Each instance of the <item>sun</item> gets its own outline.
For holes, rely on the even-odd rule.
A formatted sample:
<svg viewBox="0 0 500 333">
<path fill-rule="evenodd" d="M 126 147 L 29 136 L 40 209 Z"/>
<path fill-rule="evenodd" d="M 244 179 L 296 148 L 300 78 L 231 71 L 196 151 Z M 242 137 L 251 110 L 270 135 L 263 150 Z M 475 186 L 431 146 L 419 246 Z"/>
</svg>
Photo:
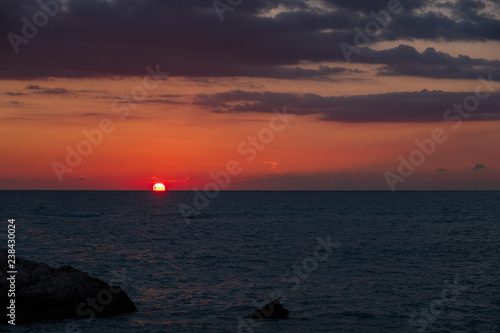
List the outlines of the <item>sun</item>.
<svg viewBox="0 0 500 333">
<path fill-rule="evenodd" d="M 165 185 L 161 183 L 156 183 L 153 187 L 153 191 L 158 192 L 164 192 L 165 190 Z"/>
</svg>

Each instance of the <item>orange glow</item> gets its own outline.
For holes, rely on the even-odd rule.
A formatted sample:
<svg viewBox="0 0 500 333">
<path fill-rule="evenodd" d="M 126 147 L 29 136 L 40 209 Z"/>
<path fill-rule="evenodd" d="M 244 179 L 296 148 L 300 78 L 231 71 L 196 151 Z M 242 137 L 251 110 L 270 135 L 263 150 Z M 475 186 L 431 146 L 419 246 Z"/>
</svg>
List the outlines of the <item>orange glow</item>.
<svg viewBox="0 0 500 333">
<path fill-rule="evenodd" d="M 152 189 L 155 183 L 167 183 L 168 191 L 203 189 L 206 184 L 215 182 L 210 175 L 225 171 L 227 163 L 234 160 L 241 166 L 241 173 L 231 177 L 231 184 L 224 189 L 254 189 L 254 185 L 266 189 L 277 181 L 267 176 L 272 171 L 266 161 L 273 161 L 293 185 L 309 181 L 313 189 L 388 189 L 384 176 L 385 171 L 397 171 L 400 155 L 406 158 L 417 148 L 413 140 L 429 138 L 433 128 L 442 127 L 449 139 L 436 147 L 436 153 L 426 159 L 419 171 L 404 183 L 405 189 L 421 188 L 468 189 L 497 188 L 500 183 L 500 155 L 491 153 L 491 147 L 500 145 L 499 121 L 465 121 L 457 131 L 452 128 L 453 123 L 391 123 L 375 122 L 347 123 L 319 120 L 317 115 L 302 115 L 297 117 L 281 132 L 276 132 L 272 140 L 256 150 L 248 141 L 269 125 L 272 114 L 255 112 L 227 113 L 210 112 L 179 97 L 179 104 L 164 104 L 151 101 L 130 109 L 130 117 L 122 119 L 109 108 L 115 97 L 143 82 L 131 76 L 123 80 L 98 79 L 60 79 L 40 83 L 45 88 L 55 89 L 62 87 L 76 93 L 78 98 L 65 94 L 38 94 L 25 88 L 30 82 L 0 80 L 0 189 L 117 190 L 145 190 L 166 193 Z M 374 93 L 405 90 L 438 89 L 442 81 L 418 79 L 404 81 L 408 85 L 403 87 L 394 79 L 376 77 L 377 83 L 340 87 L 337 82 L 305 85 L 307 93 L 316 91 L 326 96 Z M 216 82 L 209 86 L 193 86 L 179 78 L 173 78 L 156 88 L 154 95 L 166 94 L 179 96 L 225 92 L 229 88 Z M 300 91 L 300 82 L 292 82 L 290 86 L 264 80 L 262 89 L 281 92 Z M 474 91 L 476 82 L 459 81 L 449 86 L 451 91 Z M 101 120 L 111 119 L 114 130 L 100 136 L 95 134 Z M 63 171 L 60 182 L 53 167 L 54 162 L 60 163 Z M 238 150 L 242 143 L 245 151 L 254 150 L 255 158 Z M 90 151 L 77 158 L 73 152 L 84 149 Z M 487 166 L 484 170 L 472 171 L 477 163 Z"/>
<path fill-rule="evenodd" d="M 153 191 L 158 192 L 164 192 L 165 190 L 165 185 L 161 183 L 156 183 L 153 187 Z"/>
</svg>

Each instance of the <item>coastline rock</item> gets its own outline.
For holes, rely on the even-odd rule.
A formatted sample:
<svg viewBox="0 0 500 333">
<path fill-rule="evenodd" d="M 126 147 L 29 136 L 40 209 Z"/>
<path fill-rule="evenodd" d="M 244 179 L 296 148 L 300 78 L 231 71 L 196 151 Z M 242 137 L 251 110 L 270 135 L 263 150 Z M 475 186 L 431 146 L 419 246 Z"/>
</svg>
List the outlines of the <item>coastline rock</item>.
<svg viewBox="0 0 500 333">
<path fill-rule="evenodd" d="M 10 282 L 6 279 L 12 275 L 8 274 L 7 249 L 0 249 L 0 296 L 2 307 L 5 311 L 1 317 L 0 323 L 5 324 L 10 320 L 8 307 L 11 299 L 15 300 L 15 325 L 46 320 L 54 320 L 73 317 L 75 318 L 88 319 L 93 316 L 98 317 L 110 316 L 138 311 L 132 301 L 120 287 L 112 286 L 104 282 L 70 266 L 63 266 L 57 269 L 45 264 L 23 259 L 16 256 L 15 269 L 15 297 L 9 297 Z"/>
<path fill-rule="evenodd" d="M 283 319 L 288 317 L 289 310 L 285 309 L 282 305 L 278 299 L 276 299 L 269 303 L 268 303 L 260 309 L 256 310 L 246 317 L 255 320 L 274 319 Z"/>
</svg>

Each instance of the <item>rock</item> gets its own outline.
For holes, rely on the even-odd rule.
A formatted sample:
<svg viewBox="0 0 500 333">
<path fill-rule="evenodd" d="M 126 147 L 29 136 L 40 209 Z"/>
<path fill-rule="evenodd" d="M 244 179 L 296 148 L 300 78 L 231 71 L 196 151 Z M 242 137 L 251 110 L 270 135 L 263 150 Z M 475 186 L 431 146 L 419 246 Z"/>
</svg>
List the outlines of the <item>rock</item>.
<svg viewBox="0 0 500 333">
<path fill-rule="evenodd" d="M 16 257 L 15 268 L 16 272 L 15 297 L 8 297 L 9 283 L 7 279 L 11 274 L 7 274 L 7 249 L 0 249 L 0 293 L 1 307 L 5 310 L 11 299 L 15 299 L 15 325 L 46 320 L 54 320 L 72 317 L 76 318 L 87 319 L 91 318 L 92 313 L 97 317 L 111 316 L 125 313 L 136 312 L 137 308 L 129 297 L 120 287 L 112 286 L 104 282 L 70 266 L 63 266 L 58 269 L 50 267 L 45 264 Z M 4 313 L 1 317 L 0 323 L 5 324 L 11 319 Z"/>
<path fill-rule="evenodd" d="M 246 317 L 248 318 L 257 320 L 272 319 L 280 319 L 287 318 L 289 311 L 283 307 L 279 300 L 275 299 L 261 308 L 253 312 Z"/>
</svg>

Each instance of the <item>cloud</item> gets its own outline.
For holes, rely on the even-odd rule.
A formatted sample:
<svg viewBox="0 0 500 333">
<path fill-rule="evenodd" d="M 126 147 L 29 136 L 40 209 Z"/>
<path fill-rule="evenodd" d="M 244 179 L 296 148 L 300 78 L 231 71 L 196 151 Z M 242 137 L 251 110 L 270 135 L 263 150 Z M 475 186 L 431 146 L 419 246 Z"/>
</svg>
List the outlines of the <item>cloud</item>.
<svg viewBox="0 0 500 333">
<path fill-rule="evenodd" d="M 349 0 L 326 0 L 325 3 L 334 8 L 337 7 L 348 9 L 351 11 L 359 11 L 368 14 L 372 11 L 387 9 L 388 0 L 355 0 L 357 1 Z M 406 2 L 402 5 L 407 9 L 420 8 L 429 3 L 429 0 L 413 0 L 410 2 Z"/>
<path fill-rule="evenodd" d="M 24 93 L 18 92 L 6 92 L 7 95 L 14 96 L 20 96 L 29 95 Z"/>
<path fill-rule="evenodd" d="M 399 15 L 395 16 L 388 29 L 384 29 L 382 38 L 388 40 L 407 39 L 405 40 L 420 39 L 439 41 L 474 41 L 500 40 L 500 20 L 491 14 L 495 13 L 498 15 L 500 8 L 495 0 L 479 0 L 475 1 L 465 0 L 443 2 L 429 1 L 425 4 L 425 8 L 416 8 L 411 11 L 406 11 Z M 487 6 L 492 9 L 487 12 L 480 11 Z"/>
<path fill-rule="evenodd" d="M 80 177 L 79 176 L 78 181 L 84 181 L 87 180 L 83 177 Z"/>
<path fill-rule="evenodd" d="M 484 169 L 487 167 L 483 164 L 476 164 L 474 168 L 473 167 L 473 171 Z"/>
<path fill-rule="evenodd" d="M 326 97 L 314 94 L 279 93 L 273 92 L 249 92 L 236 90 L 213 94 L 197 94 L 193 103 L 219 113 L 244 112 L 270 112 L 277 105 L 287 105 L 288 112 L 300 115 L 318 115 L 321 120 L 353 123 L 360 122 L 442 122 L 444 113 L 456 104 L 460 104 L 469 96 L 474 96 L 474 92 L 464 93 L 423 90 L 419 92 L 401 92 L 384 94 Z M 480 102 L 480 107 L 467 120 L 500 120 L 500 93 L 494 93 L 486 100 Z"/>
<path fill-rule="evenodd" d="M 447 169 L 443 168 L 439 168 L 435 171 L 440 172 L 444 172 L 449 171 Z"/>
<path fill-rule="evenodd" d="M 163 94 L 158 96 L 161 96 L 159 97 L 168 98 L 176 98 L 185 96 L 186 95 L 172 94 Z"/>
<path fill-rule="evenodd" d="M 278 163 L 277 162 L 269 161 L 264 161 L 265 164 L 269 164 L 270 165 L 270 169 L 266 172 L 266 175 L 282 175 L 285 173 L 278 167 Z"/>
<path fill-rule="evenodd" d="M 355 32 L 353 27 L 364 27 L 367 22 L 373 21 L 372 12 L 387 9 L 387 0 L 329 0 L 307 1 L 292 0 L 272 1 L 257 0 L 247 1 L 226 14 L 227 19 L 221 23 L 211 1 L 202 0 L 136 1 L 71 0 L 65 6 L 65 10 L 52 18 L 46 27 L 26 44 L 19 44 L 20 52 L 15 55 L 8 38 L 4 38 L 0 53 L 0 77 L 6 79 L 40 79 L 50 77 L 104 77 L 145 75 L 145 66 L 159 64 L 173 76 L 198 77 L 259 77 L 285 79 L 336 80 L 339 76 L 355 74 L 356 70 L 343 65 L 306 68 L 302 64 L 329 62 L 345 63 L 344 56 L 338 45 L 342 42 L 353 43 Z M 440 2 L 425 0 L 403 2 L 404 12 L 393 16 L 392 21 L 374 38 L 373 42 L 426 40 L 439 41 L 500 41 L 500 8 L 495 1 L 467 0 Z M 383 51 L 366 49 L 352 58 L 356 62 L 382 65 L 380 75 L 406 75 L 436 78 L 456 78 L 475 79 L 476 65 L 480 71 L 499 73 L 499 62 L 482 59 L 471 59 L 465 56 L 451 57 L 432 49 L 420 53 L 410 49 L 397 48 Z M 31 18 L 39 7 L 31 0 L 5 0 L 0 2 L 0 34 L 5 36 L 11 32 L 21 34 L 22 17 Z M 411 55 L 409 63 L 405 63 L 407 55 Z"/>
<path fill-rule="evenodd" d="M 36 90 L 35 94 L 50 94 L 48 95 L 55 94 L 66 94 L 70 92 L 66 89 L 62 88 L 44 88 L 38 85 L 28 84 L 25 88 L 25 89 L 32 90 Z M 15 95 L 25 95 L 27 94 L 21 93 L 8 93 L 6 94 Z"/>
<path fill-rule="evenodd" d="M 357 56 L 352 58 L 354 62 L 373 64 L 386 64 L 378 69 L 378 74 L 386 76 L 410 76 L 440 79 L 446 78 L 451 79 L 477 79 L 480 74 L 490 74 L 496 82 L 500 80 L 500 61 L 496 60 L 489 60 L 474 58 L 462 55 L 454 57 L 446 53 L 436 51 L 434 48 L 428 48 L 422 52 L 418 52 L 415 48 L 407 45 L 402 44 L 397 47 L 385 50 L 377 51 L 366 48 Z"/>
<path fill-rule="evenodd" d="M 45 88 L 47 89 L 42 89 L 36 92 L 38 94 L 57 95 L 62 94 L 66 94 L 70 92 L 66 89 L 62 88 Z"/>
<path fill-rule="evenodd" d="M 87 117 L 98 116 L 102 116 L 102 114 L 100 113 L 84 113 L 79 115 L 82 117 Z"/>
<path fill-rule="evenodd" d="M 149 99 L 141 101 L 137 102 L 133 102 L 139 104 L 151 103 L 170 104 L 187 104 L 186 102 L 172 101 L 174 100 L 166 99 Z"/>
</svg>

